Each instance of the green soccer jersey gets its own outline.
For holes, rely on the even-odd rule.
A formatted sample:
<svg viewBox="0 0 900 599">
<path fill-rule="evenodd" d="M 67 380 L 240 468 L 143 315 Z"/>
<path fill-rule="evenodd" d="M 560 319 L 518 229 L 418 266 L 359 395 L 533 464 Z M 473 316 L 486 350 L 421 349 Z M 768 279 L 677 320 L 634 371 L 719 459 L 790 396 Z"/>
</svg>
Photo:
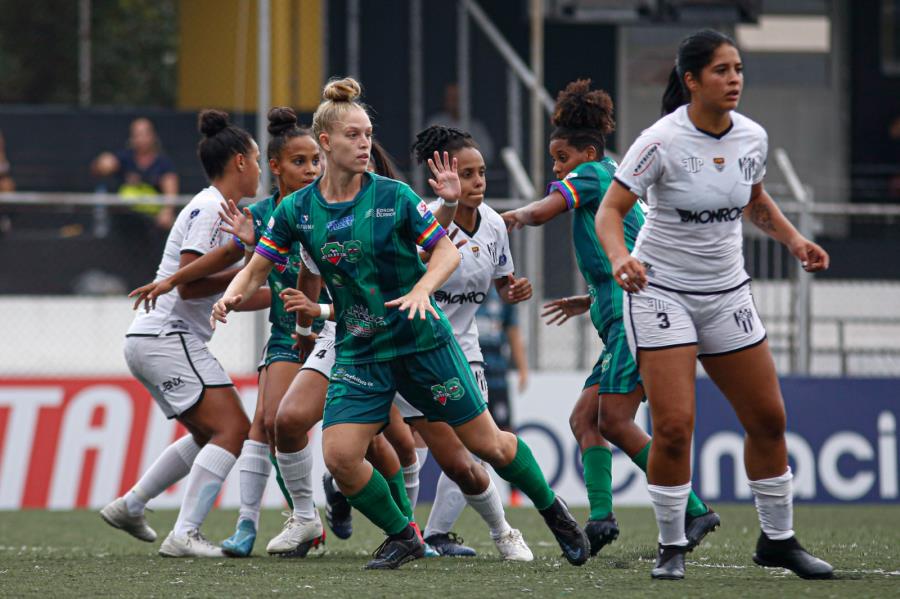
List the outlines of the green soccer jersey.
<svg viewBox="0 0 900 599">
<path fill-rule="evenodd" d="M 296 314 L 285 311 L 284 305 L 279 296 L 283 289 L 296 287 L 300 264 L 300 243 L 297 241 L 291 244 L 287 260 L 281 268 L 273 268 L 268 277 L 268 284 L 271 290 L 272 294 L 269 316 L 272 337 L 290 340 L 296 324 Z M 278 193 L 253 204 L 249 208 L 253 219 L 254 233 L 257 240 L 261 240 L 266 230 L 267 224 L 278 206 Z"/>
<path fill-rule="evenodd" d="M 557 191 L 562 194 L 569 210 L 574 210 L 573 227 L 573 238 L 577 263 L 580 271 L 587 283 L 591 299 L 591 319 L 598 331 L 603 332 L 614 320 L 623 318 L 622 305 L 623 297 L 622 290 L 613 279 L 612 266 L 597 237 L 595 229 L 595 216 L 604 195 L 612 182 L 617 165 L 611 158 L 605 157 L 599 161 L 583 163 L 571 171 L 563 180 L 552 182 L 548 188 L 548 192 Z M 636 203 L 624 220 L 624 232 L 626 247 L 631 251 L 644 220 L 644 215 L 640 206 Z"/>
<path fill-rule="evenodd" d="M 406 312 L 384 307 L 385 303 L 408 293 L 426 271 L 418 256 L 417 245 L 429 251 L 445 233 L 421 199 L 406 184 L 366 172 L 360 191 L 352 201 L 327 203 L 319 190 L 320 180 L 286 197 L 275 211 L 255 251 L 283 268 L 293 256 L 292 245 L 298 240 L 309 254 L 321 274 L 335 305 L 337 329 L 336 340 L 336 362 L 344 364 L 384 361 L 445 345 L 453 339 L 452 327 L 433 300 L 432 304 L 441 316 L 439 320 L 433 318 L 408 320 Z"/>
</svg>

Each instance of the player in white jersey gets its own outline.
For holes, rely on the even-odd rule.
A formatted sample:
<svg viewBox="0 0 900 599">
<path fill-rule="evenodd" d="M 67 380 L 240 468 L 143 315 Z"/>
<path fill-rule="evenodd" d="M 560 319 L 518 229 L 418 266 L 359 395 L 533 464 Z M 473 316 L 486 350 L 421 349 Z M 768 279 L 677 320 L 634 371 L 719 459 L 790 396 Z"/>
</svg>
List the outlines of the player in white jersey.
<svg viewBox="0 0 900 599">
<path fill-rule="evenodd" d="M 695 410 L 694 385 L 698 356 L 709 376 L 731 403 L 746 432 L 745 464 L 762 528 L 753 558 L 758 565 L 788 568 L 804 578 L 831 578 L 832 566 L 803 550 L 793 532 L 791 478 L 784 435 L 787 418 L 765 332 L 752 298 L 742 255 L 741 218 L 744 214 L 760 229 L 789 248 L 808 273 L 828 268 L 829 254 L 794 229 L 763 187 L 767 148 L 766 130 L 748 118 L 735 112 L 743 86 L 742 62 L 732 39 L 707 29 L 683 39 L 663 102 L 664 116 L 633 142 L 604 198 L 596 220 L 598 236 L 611 261 L 616 280 L 625 291 L 625 318 L 629 343 L 649 396 L 654 438 L 649 460 L 648 487 L 659 527 L 659 555 L 651 576 L 663 579 L 684 578 L 684 511 L 690 489 L 691 443 Z M 623 219 L 640 195 L 651 208 L 630 256 L 624 242 Z"/>
<path fill-rule="evenodd" d="M 485 190 L 485 163 L 477 145 L 469 134 L 450 127 L 432 126 L 419 133 L 412 148 L 420 164 L 430 156 L 449 155 L 457 162 L 461 189 L 460 199 L 449 230 L 458 246 L 461 257 L 460 266 L 433 296 L 451 324 L 454 334 L 477 380 L 484 399 L 489 400 L 475 315 L 492 285 L 496 287 L 502 299 L 508 303 L 517 303 L 531 298 L 532 287 L 526 278 L 516 278 L 505 224 L 499 214 L 483 202 Z M 442 555 L 463 556 L 476 554 L 450 531 L 468 501 L 489 525 L 491 536 L 504 559 L 530 561 L 532 554 L 519 531 L 510 527 L 506 520 L 499 493 L 487 472 L 469 452 L 447 424 L 430 421 L 398 394 L 395 400 L 403 416 L 421 436 L 442 469 L 432 510 L 424 532 L 425 541 Z M 436 202 L 431 209 L 439 208 Z"/>
<path fill-rule="evenodd" d="M 199 531 L 225 479 L 239 455 L 250 426 L 232 382 L 205 345 L 213 334 L 207 314 L 238 270 L 232 268 L 181 286 L 178 294 L 160 296 L 153 311 L 139 311 L 127 333 L 124 352 L 129 369 L 148 390 L 167 417 L 177 419 L 190 433 L 168 447 L 126 495 L 117 499 L 101 510 L 102 519 L 142 540 L 153 542 L 157 535 L 147 524 L 143 512 L 147 502 L 187 475 L 186 490 L 177 522 L 158 552 L 169 557 L 222 557 L 221 549 L 206 539 Z M 168 238 L 156 278 L 161 281 L 208 252 L 233 241 L 221 228 L 220 205 L 228 198 L 237 200 L 255 195 L 260 174 L 258 146 L 247 132 L 229 123 L 226 113 L 206 109 L 199 116 L 199 128 L 203 136 L 197 150 L 211 186 L 198 193 L 179 214 Z"/>
</svg>

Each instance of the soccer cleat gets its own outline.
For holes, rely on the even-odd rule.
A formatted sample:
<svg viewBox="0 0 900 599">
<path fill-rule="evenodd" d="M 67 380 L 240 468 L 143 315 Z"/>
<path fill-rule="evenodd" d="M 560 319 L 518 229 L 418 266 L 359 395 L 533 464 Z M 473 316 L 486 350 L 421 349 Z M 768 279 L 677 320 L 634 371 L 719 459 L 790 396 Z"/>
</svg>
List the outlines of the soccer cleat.
<svg viewBox="0 0 900 599">
<path fill-rule="evenodd" d="M 136 515 L 132 515 L 128 510 L 124 497 L 119 497 L 100 510 L 100 515 L 103 520 L 111 526 L 122 530 L 140 540 L 147 542 L 154 542 L 157 538 L 157 533 L 149 526 L 143 513 Z"/>
<path fill-rule="evenodd" d="M 713 532 L 720 524 L 720 516 L 710 508 L 706 508 L 709 510 L 704 514 L 693 517 L 689 515 L 685 515 L 685 534 L 688 541 L 687 550 L 692 551 L 709 533 Z"/>
<path fill-rule="evenodd" d="M 251 520 L 244 519 L 239 521 L 234 534 L 223 542 L 221 546 L 222 551 L 226 556 L 233 557 L 247 557 L 251 554 L 257 535 L 256 527 Z"/>
<path fill-rule="evenodd" d="M 430 545 L 426 543 L 424 545 L 424 558 L 433 558 L 442 556 Z"/>
<path fill-rule="evenodd" d="M 753 561 L 760 566 L 785 568 L 805 579 L 828 579 L 833 578 L 833 569 L 830 564 L 810 554 L 800 545 L 795 536 L 782 540 L 771 540 L 761 531 L 757 544 L 756 551 L 753 556 Z"/>
<path fill-rule="evenodd" d="M 534 557 L 532 552 L 528 546 L 519 530 L 510 528 L 507 532 L 497 537 L 492 537 L 500 555 L 504 560 L 528 562 L 533 561 Z"/>
<path fill-rule="evenodd" d="M 658 555 L 655 567 L 651 570 L 651 576 L 653 579 L 666 580 L 680 580 L 684 579 L 685 573 L 685 555 L 687 552 L 687 546 L 666 545 L 658 544 Z"/>
<path fill-rule="evenodd" d="M 589 556 L 590 545 L 586 535 L 579 527 L 561 497 L 556 496 L 552 504 L 539 512 L 542 516 L 562 549 L 565 557 L 573 565 L 583 565 L 587 560 Z"/>
<path fill-rule="evenodd" d="M 595 556 L 602 548 L 616 539 L 619 535 L 619 530 L 617 520 L 612 512 L 604 518 L 596 520 L 588 520 L 584 528 L 584 531 L 590 543 L 590 555 Z"/>
<path fill-rule="evenodd" d="M 221 548 L 210 541 L 203 536 L 198 529 L 194 529 L 183 535 L 175 535 L 174 531 L 170 532 L 160 547 L 159 554 L 164 557 L 207 557 L 220 558 L 224 556 Z"/>
<path fill-rule="evenodd" d="M 365 569 L 395 569 L 407 562 L 424 557 L 424 545 L 419 539 L 412 527 L 408 527 L 396 535 L 388 536 L 373 554 L 373 559 L 366 564 Z"/>
<path fill-rule="evenodd" d="M 285 557 L 305 557 L 310 550 L 324 544 L 325 536 L 321 521 L 317 514 L 315 520 L 303 521 L 296 518 L 290 513 L 280 533 L 269 542 L 266 549 L 269 554 Z"/>
<path fill-rule="evenodd" d="M 477 555 L 473 548 L 464 545 L 464 539 L 453 532 L 443 533 L 433 534 L 424 539 L 424 542 L 432 547 L 440 556 L 453 557 L 473 557 Z"/>
<path fill-rule="evenodd" d="M 325 513 L 327 522 L 329 527 L 338 538 L 347 539 L 352 535 L 352 514 L 351 507 L 345 496 L 334 487 L 332 475 L 327 470 L 323 476 L 323 483 L 326 499 Z"/>
</svg>

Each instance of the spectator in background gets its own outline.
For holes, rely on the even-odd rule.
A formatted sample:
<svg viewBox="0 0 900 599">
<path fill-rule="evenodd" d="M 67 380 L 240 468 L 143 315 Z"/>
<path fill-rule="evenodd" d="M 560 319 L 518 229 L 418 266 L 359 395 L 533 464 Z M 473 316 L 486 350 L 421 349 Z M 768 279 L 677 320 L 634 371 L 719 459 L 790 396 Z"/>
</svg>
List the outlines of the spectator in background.
<svg viewBox="0 0 900 599">
<path fill-rule="evenodd" d="M 11 175 L 11 167 L 6 155 L 4 138 L 1 131 L 0 133 L 0 192 L 10 192 L 15 191 L 15 183 Z"/>
<path fill-rule="evenodd" d="M 487 297 L 476 313 L 476 322 L 484 363 L 484 373 L 490 397 L 488 408 L 500 429 L 514 433 L 513 416 L 507 377 L 511 360 L 518 373 L 517 393 L 523 393 L 527 387 L 529 372 L 525 349 L 520 330 L 517 323 L 516 306 L 504 303 L 492 286 Z M 510 505 L 517 506 L 521 501 L 518 490 L 511 486 Z"/>
<path fill-rule="evenodd" d="M 103 152 L 91 163 L 91 172 L 94 176 L 111 180 L 111 187 L 124 198 L 158 195 L 174 196 L 178 194 L 179 186 L 178 176 L 173 163 L 161 150 L 161 146 L 153 125 L 149 119 L 141 117 L 132 121 L 127 147 L 117 152 Z M 162 229 L 168 230 L 174 222 L 175 213 L 174 206 L 136 205 L 134 209 L 155 219 L 156 225 Z"/>
<path fill-rule="evenodd" d="M 467 131 L 474 139 L 478 140 L 478 145 L 487 166 L 491 165 L 495 158 L 493 141 L 485 125 L 480 121 L 474 118 L 470 118 L 470 122 L 466 125 L 461 122 L 459 112 L 459 86 L 455 83 L 446 84 L 445 89 L 443 111 L 435 114 L 428 118 L 426 128 L 433 125 L 439 125 Z"/>
</svg>

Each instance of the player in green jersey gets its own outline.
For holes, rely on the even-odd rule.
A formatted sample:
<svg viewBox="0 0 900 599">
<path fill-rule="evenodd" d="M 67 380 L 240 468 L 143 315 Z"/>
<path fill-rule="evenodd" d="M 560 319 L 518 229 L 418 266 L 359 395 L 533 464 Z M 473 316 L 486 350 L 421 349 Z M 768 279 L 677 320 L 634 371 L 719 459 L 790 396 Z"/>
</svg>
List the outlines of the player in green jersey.
<svg viewBox="0 0 900 599">
<path fill-rule="evenodd" d="M 648 434 L 633 421 L 644 394 L 637 368 L 628 348 L 622 318 L 622 291 L 611 277 L 612 267 L 596 236 L 594 219 L 604 193 L 612 182 L 617 163 L 604 154 L 606 136 L 614 130 L 612 101 L 605 91 L 590 89 L 590 80 L 579 80 L 569 84 L 558 96 L 552 120 L 556 128 L 551 134 L 549 148 L 558 181 L 551 183 L 546 198 L 502 215 L 510 227 L 540 226 L 567 211 L 574 210 L 573 239 L 578 267 L 588 285 L 589 295 L 562 299 L 548 303 L 543 315 L 558 324 L 589 309 L 592 322 L 602 340 L 604 348 L 572 411 L 570 425 L 582 451 L 583 472 L 591 510 L 585 530 L 590 540 L 592 556 L 617 537 L 620 531 L 612 510 L 612 454 L 610 441 L 625 452 L 645 473 L 651 443 Z M 692 548 L 719 524 L 719 517 L 692 492 L 687 511 L 686 532 Z M 624 220 L 626 242 L 630 251 L 644 220 L 643 210 L 636 204 Z"/>
<path fill-rule="evenodd" d="M 405 184 L 368 173 L 372 125 L 364 106 L 357 101 L 360 85 L 351 79 L 328 82 L 313 120 L 314 133 L 326 157 L 327 171 L 314 184 L 286 198 L 277 209 L 253 257 L 213 309 L 212 319 L 225 323 L 228 312 L 262 284 L 274 264 L 285 264 L 292 242 L 299 240 L 326 282 L 336 310 L 336 356 L 323 417 L 323 447 L 326 464 L 351 504 L 389 535 L 367 568 L 394 568 L 423 554 L 424 548 L 407 519 L 393 503 L 386 480 L 363 458 L 372 438 L 386 423 L 397 390 L 428 418 L 451 423 L 465 445 L 528 495 L 545 519 L 570 562 L 581 565 L 588 558 L 588 541 L 563 503 L 549 487 L 528 446 L 511 434 L 500 431 L 490 416 L 448 322 L 430 297 L 459 264 L 459 253 L 421 199 Z M 427 269 L 418 257 L 417 245 L 432 253 Z"/>
</svg>

